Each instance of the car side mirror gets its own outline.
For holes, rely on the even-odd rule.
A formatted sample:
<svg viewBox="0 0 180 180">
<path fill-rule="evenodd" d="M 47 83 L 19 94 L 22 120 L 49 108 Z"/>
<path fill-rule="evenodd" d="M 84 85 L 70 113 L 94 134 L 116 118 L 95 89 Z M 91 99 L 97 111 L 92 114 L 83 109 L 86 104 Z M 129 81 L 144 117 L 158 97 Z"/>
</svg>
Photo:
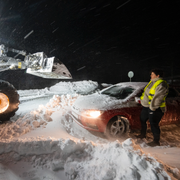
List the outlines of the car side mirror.
<svg viewBox="0 0 180 180">
<path fill-rule="evenodd" d="M 141 99 L 139 97 L 135 97 L 135 102 L 139 104 L 141 104 Z"/>
</svg>

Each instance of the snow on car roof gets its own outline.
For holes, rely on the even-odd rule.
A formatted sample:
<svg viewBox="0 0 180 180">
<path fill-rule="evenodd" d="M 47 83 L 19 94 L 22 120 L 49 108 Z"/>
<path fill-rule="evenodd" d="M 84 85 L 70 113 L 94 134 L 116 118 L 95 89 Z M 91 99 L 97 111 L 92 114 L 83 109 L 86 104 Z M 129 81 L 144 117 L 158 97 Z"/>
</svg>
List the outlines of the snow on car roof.
<svg viewBox="0 0 180 180">
<path fill-rule="evenodd" d="M 142 88 L 148 84 L 148 82 L 124 82 L 120 83 L 114 85 L 128 86 L 134 87 L 135 89 L 140 88 Z"/>
</svg>

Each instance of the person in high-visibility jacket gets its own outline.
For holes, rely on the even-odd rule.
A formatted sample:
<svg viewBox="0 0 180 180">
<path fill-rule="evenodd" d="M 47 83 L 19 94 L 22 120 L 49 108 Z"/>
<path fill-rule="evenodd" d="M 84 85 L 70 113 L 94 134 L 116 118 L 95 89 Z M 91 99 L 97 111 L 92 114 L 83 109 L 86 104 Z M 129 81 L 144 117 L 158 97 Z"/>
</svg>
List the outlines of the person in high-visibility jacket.
<svg viewBox="0 0 180 180">
<path fill-rule="evenodd" d="M 152 69 L 151 72 L 151 79 L 150 81 L 145 88 L 140 98 L 141 99 L 141 103 L 143 107 L 140 117 L 141 125 L 141 134 L 137 136 L 137 137 L 142 139 L 147 137 L 146 136 L 147 125 L 146 123 L 149 118 L 149 121 L 151 126 L 151 130 L 153 134 L 154 140 L 147 145 L 151 146 L 156 146 L 160 145 L 160 130 L 159 123 L 166 110 L 166 97 L 168 93 L 168 86 L 167 82 L 163 79 L 163 71 L 160 69 Z"/>
</svg>

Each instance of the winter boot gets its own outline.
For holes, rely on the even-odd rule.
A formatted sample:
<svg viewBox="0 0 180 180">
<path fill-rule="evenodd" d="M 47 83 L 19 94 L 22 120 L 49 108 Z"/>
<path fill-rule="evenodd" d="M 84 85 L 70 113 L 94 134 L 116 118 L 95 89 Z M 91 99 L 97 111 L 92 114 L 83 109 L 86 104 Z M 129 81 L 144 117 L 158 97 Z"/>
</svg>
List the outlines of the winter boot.
<svg viewBox="0 0 180 180">
<path fill-rule="evenodd" d="M 146 138 L 146 135 L 144 134 L 139 134 L 141 135 L 136 135 L 136 138 L 140 138 L 141 139 Z"/>
<path fill-rule="evenodd" d="M 160 142 L 158 141 L 154 141 L 154 140 L 151 142 L 147 143 L 147 145 L 152 147 L 159 146 L 160 146 Z"/>
</svg>

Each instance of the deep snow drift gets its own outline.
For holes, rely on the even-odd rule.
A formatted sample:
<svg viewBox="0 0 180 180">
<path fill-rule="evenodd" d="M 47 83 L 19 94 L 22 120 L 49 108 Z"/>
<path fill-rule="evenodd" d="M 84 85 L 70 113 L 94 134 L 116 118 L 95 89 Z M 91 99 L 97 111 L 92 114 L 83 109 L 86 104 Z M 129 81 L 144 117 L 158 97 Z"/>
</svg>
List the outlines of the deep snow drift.
<svg viewBox="0 0 180 180">
<path fill-rule="evenodd" d="M 27 179 L 28 180 L 49 179 L 58 180 L 74 179 L 83 180 L 95 180 L 138 179 L 146 180 L 167 179 L 176 179 L 180 178 L 179 174 L 180 164 L 180 155 L 179 150 L 180 142 L 179 127 L 175 125 L 167 126 L 162 128 L 162 142 L 163 146 L 153 148 L 147 147 L 146 142 L 135 139 L 134 136 L 137 132 L 130 132 L 126 139 L 121 140 L 111 141 L 100 135 L 96 136 L 78 126 L 72 120 L 67 114 L 75 100 L 83 94 L 94 92 L 98 87 L 98 83 L 91 81 L 81 81 L 72 83 L 68 82 L 61 82 L 50 88 L 46 88 L 42 90 L 31 90 L 19 91 L 21 103 L 16 115 L 9 122 L 0 125 L 0 179 L 15 180 Z M 151 132 L 148 132 L 148 138 L 152 137 Z M 177 159 L 176 163 L 172 160 L 173 158 Z M 159 155 L 155 153 L 159 151 Z"/>
</svg>

